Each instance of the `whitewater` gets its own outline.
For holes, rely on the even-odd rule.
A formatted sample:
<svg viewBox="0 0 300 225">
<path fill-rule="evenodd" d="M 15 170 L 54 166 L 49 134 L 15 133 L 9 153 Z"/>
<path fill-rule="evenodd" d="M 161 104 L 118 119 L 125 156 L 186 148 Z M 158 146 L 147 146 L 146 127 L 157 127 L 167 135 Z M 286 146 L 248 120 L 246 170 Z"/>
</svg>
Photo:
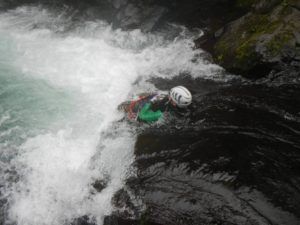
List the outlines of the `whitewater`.
<svg viewBox="0 0 300 225">
<path fill-rule="evenodd" d="M 148 79 L 158 77 L 169 79 L 184 73 L 196 77 L 215 79 L 220 75 L 222 69 L 201 57 L 202 50 L 194 48 L 193 39 L 202 32 L 191 33 L 181 26 L 181 31 L 173 38 L 168 38 L 162 33 L 144 33 L 138 29 L 129 31 L 114 28 L 103 20 L 74 22 L 62 12 L 55 12 L 39 7 L 20 7 L 0 14 L 0 155 L 1 221 L 5 224 L 34 225 L 48 225 L 69 224 L 77 218 L 87 216 L 97 224 L 102 224 L 105 216 L 114 212 L 111 200 L 115 192 L 119 190 L 129 176 L 134 176 L 134 147 L 137 134 L 130 124 L 120 121 L 124 115 L 116 110 L 119 103 L 140 92 L 149 92 L 158 90 Z M 94 182 L 104 179 L 106 186 L 99 192 L 93 186 Z"/>
</svg>

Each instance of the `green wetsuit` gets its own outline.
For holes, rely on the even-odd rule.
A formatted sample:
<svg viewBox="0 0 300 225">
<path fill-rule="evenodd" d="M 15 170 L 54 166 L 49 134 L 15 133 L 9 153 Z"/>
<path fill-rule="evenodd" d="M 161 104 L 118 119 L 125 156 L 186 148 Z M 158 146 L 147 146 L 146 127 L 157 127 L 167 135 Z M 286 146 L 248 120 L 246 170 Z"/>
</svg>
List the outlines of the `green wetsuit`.
<svg viewBox="0 0 300 225">
<path fill-rule="evenodd" d="M 146 122 L 154 122 L 158 120 L 163 114 L 160 109 L 156 111 L 155 112 L 150 109 L 151 105 L 151 103 L 146 103 L 139 113 L 138 116 L 139 119 Z"/>
<path fill-rule="evenodd" d="M 171 104 L 169 104 L 170 102 L 168 95 L 162 94 L 158 94 L 160 95 L 156 95 L 149 100 L 148 101 L 140 110 L 138 113 L 138 120 L 145 122 L 154 122 L 158 120 L 163 116 L 165 112 L 171 113 L 173 115 L 177 117 L 185 116 L 187 113 L 186 109 L 181 109 L 177 107 L 175 107 Z"/>
</svg>

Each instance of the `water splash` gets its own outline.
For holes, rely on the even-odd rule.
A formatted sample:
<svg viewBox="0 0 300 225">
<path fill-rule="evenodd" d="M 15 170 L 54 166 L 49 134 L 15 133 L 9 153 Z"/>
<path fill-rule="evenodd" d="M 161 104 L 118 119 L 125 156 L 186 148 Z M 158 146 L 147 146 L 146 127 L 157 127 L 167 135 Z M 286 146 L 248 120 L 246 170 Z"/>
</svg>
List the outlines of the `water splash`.
<svg viewBox="0 0 300 225">
<path fill-rule="evenodd" d="M 194 77 L 214 78 L 219 76 L 221 69 L 198 56 L 204 53 L 200 50 L 193 50 L 193 36 L 183 33 L 175 39 L 166 39 L 163 34 L 145 34 L 138 30 L 129 31 L 115 30 L 108 24 L 102 21 L 86 22 L 71 29 L 72 22 L 62 14 L 53 13 L 40 7 L 22 7 L 0 15 L 0 25 L 1 41 L 9 39 L 10 47 L 7 52 L 1 49 L 8 59 L 3 65 L 9 65 L 9 69 L 15 72 L 11 86 L 16 78 L 22 85 L 26 80 L 33 83 L 37 91 L 33 92 L 31 84 L 24 89 L 22 95 L 12 97 L 12 93 L 2 96 L 2 101 L 9 97 L 12 102 L 23 101 L 26 97 L 40 93 L 45 104 L 38 104 L 33 96 L 32 101 L 22 104 L 19 117 L 24 116 L 24 111 L 39 119 L 30 121 L 30 127 L 20 126 L 24 136 L 22 142 L 14 146 L 16 152 L 9 162 L 2 160 L 17 173 L 18 179 L 13 182 L 5 180 L 7 184 L 3 189 L 3 194 L 8 200 L 7 219 L 23 225 L 52 225 L 68 223 L 77 218 L 87 215 L 101 225 L 104 216 L 112 212 L 111 199 L 114 193 L 121 188 L 133 160 L 133 148 L 136 136 L 126 124 L 112 125 L 123 116 L 116 110 L 116 106 L 127 98 L 129 94 L 139 89 L 149 90 L 154 88 L 147 80 L 151 77 L 169 78 L 187 72 Z M 100 179 L 106 179 L 107 184 L 101 192 L 95 192 L 92 183 Z M 0 113 L 2 123 L 11 119 L 6 112 Z M 5 127 L 0 129 L 2 135 L 9 130 Z M 38 126 L 43 121 L 50 121 L 44 126 Z M 11 75 L 3 73 L 1 80 Z M 17 129 L 17 125 L 12 124 L 9 129 Z M 136 80 L 140 80 L 139 85 L 135 85 Z M 73 107 L 62 107 L 69 104 Z M 58 93 L 65 93 L 61 97 Z M 13 107 L 10 111 L 17 111 Z M 11 149 L 11 145 L 5 147 Z"/>
</svg>

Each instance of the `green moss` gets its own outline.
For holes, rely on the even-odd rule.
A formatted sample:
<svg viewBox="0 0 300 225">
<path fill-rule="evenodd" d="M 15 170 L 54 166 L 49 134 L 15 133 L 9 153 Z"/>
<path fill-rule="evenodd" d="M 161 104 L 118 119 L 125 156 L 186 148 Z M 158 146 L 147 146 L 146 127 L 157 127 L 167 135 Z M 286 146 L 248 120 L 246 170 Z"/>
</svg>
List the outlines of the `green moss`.
<svg viewBox="0 0 300 225">
<path fill-rule="evenodd" d="M 294 47 L 295 43 L 293 31 L 300 29 L 300 23 L 294 8 L 291 6 L 300 0 L 282 0 L 281 2 L 265 13 L 259 13 L 254 10 L 238 20 L 234 21 L 231 25 L 228 26 L 224 33 L 214 46 L 215 60 L 227 69 L 233 71 L 245 72 L 245 73 L 261 63 L 273 61 L 275 56 L 280 56 L 283 52 L 285 46 L 289 46 Z M 237 0 L 236 2 L 242 6 L 248 6 L 257 2 L 254 0 Z"/>
<path fill-rule="evenodd" d="M 216 45 L 216 47 L 215 45 L 217 55 L 216 58 L 217 62 L 220 63 L 224 62 L 226 56 L 229 50 L 229 46 L 226 43 L 226 41 L 219 41 Z"/>
<path fill-rule="evenodd" d="M 269 16 L 270 15 L 254 15 L 250 17 L 249 17 L 241 27 L 241 30 L 243 30 L 249 35 L 248 37 L 252 39 L 256 36 L 258 35 L 265 34 L 269 34 L 273 32 L 279 25 L 279 21 L 270 21 Z"/>
<path fill-rule="evenodd" d="M 215 60 L 226 68 L 239 69 L 237 70 L 246 71 L 255 66 L 260 61 L 263 56 L 256 52 L 256 45 L 262 40 L 263 40 L 267 50 L 266 52 L 269 57 L 273 57 L 279 54 L 284 46 L 288 45 L 293 36 L 292 30 L 297 29 L 298 25 L 295 21 L 285 21 L 286 16 L 290 14 L 292 8 L 287 5 L 291 2 L 286 0 L 281 3 L 282 5 L 275 9 L 278 9 L 267 14 L 261 14 L 251 13 L 237 21 L 230 28 L 215 45 Z M 254 4 L 255 1 L 237 1 L 244 4 Z M 271 38 L 269 41 L 264 36 L 265 34 Z"/>
<path fill-rule="evenodd" d="M 235 52 L 236 54 L 236 62 L 239 66 L 246 67 L 246 68 L 249 67 L 249 63 L 252 63 L 257 60 L 257 54 L 255 53 L 254 42 L 251 40 L 249 40 L 245 42 L 238 47 Z"/>
<path fill-rule="evenodd" d="M 221 64 L 230 64 L 234 67 L 238 67 L 246 70 L 252 66 L 258 61 L 259 56 L 255 51 L 255 45 L 261 35 L 266 34 L 272 34 L 280 25 L 280 21 L 270 21 L 269 15 L 253 15 L 243 18 L 245 19 L 241 23 L 236 30 L 232 31 L 223 37 L 217 43 L 215 47 L 216 57 L 216 61 Z"/>
<path fill-rule="evenodd" d="M 280 50 L 285 46 L 289 44 L 289 42 L 293 37 L 293 33 L 290 31 L 286 31 L 284 32 L 274 36 L 266 45 L 267 51 L 269 55 L 273 57 L 280 53 Z"/>
<path fill-rule="evenodd" d="M 217 56 L 217 60 L 218 62 L 222 62 L 224 60 L 224 56 L 225 55 L 221 54 Z"/>
</svg>

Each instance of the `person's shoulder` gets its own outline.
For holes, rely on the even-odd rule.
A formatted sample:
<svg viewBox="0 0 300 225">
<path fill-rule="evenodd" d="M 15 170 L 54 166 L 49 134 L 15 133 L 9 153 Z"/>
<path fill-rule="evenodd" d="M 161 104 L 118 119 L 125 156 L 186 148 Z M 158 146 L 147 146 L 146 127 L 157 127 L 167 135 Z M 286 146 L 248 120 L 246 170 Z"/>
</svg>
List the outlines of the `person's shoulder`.
<svg viewBox="0 0 300 225">
<path fill-rule="evenodd" d="M 164 99 L 169 95 L 167 94 L 169 93 L 160 91 L 156 93 L 153 97 L 153 101 L 159 101 Z"/>
</svg>

